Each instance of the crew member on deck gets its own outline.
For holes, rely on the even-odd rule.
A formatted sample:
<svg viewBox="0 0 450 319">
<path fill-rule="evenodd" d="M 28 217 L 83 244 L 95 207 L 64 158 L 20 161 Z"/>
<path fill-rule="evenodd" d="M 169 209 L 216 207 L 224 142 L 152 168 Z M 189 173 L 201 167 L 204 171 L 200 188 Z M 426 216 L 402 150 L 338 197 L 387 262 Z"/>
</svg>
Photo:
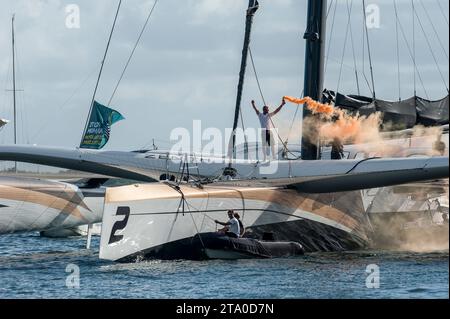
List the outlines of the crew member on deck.
<svg viewBox="0 0 450 319">
<path fill-rule="evenodd" d="M 228 210 L 228 214 L 229 220 L 228 222 L 221 222 L 215 219 L 215 223 L 225 226 L 223 229 L 219 230 L 219 232 L 223 232 L 228 236 L 234 238 L 239 238 L 240 232 L 240 228 L 238 220 L 235 218 L 233 210 Z"/>
<path fill-rule="evenodd" d="M 332 160 L 336 160 L 343 159 L 344 157 L 344 148 L 342 144 L 342 143 L 338 137 L 335 137 L 332 143 L 331 158 Z"/>
<path fill-rule="evenodd" d="M 245 228 L 242 221 L 241 222 L 240 216 L 237 212 L 233 214 L 235 215 L 234 216 L 238 221 L 240 229 L 240 232 L 239 237 L 243 237 L 243 236 L 245 232 Z"/>
<path fill-rule="evenodd" d="M 444 156 L 445 154 L 446 145 L 445 144 L 441 139 L 442 135 L 439 135 L 437 139 L 433 144 L 433 150 L 437 155 Z"/>
<path fill-rule="evenodd" d="M 252 106 L 256 113 L 259 119 L 261 126 L 262 131 L 261 132 L 262 136 L 263 152 L 264 160 L 265 162 L 268 152 L 268 148 L 270 148 L 272 158 L 275 158 L 275 148 L 273 134 L 272 130 L 273 128 L 273 124 L 271 118 L 279 112 L 286 103 L 284 97 L 281 104 L 274 112 L 269 112 L 269 107 L 264 105 L 262 114 L 257 108 L 253 99 L 251 102 Z"/>
</svg>

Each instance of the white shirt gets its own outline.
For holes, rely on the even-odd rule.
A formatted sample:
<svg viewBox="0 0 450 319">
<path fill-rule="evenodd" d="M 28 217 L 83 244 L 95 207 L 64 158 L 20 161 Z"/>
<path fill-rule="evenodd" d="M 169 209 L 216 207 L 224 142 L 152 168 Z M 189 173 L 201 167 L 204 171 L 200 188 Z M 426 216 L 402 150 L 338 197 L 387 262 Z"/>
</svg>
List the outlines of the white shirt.
<svg viewBox="0 0 450 319">
<path fill-rule="evenodd" d="M 236 234 L 239 238 L 240 232 L 240 228 L 238 220 L 234 217 L 227 222 L 231 224 L 227 227 L 229 227 L 229 231 Z"/>
<path fill-rule="evenodd" d="M 258 115 L 260 122 L 262 130 L 263 129 L 269 130 L 272 128 L 271 117 L 271 113 L 264 114 L 262 112 L 258 114 Z"/>
</svg>

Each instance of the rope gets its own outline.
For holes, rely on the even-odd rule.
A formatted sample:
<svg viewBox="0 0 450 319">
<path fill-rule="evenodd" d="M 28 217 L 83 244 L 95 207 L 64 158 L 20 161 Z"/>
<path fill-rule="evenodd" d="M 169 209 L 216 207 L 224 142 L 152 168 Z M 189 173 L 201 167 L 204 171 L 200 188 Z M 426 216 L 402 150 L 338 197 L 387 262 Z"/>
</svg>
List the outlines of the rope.
<svg viewBox="0 0 450 319">
<path fill-rule="evenodd" d="M 417 66 L 416 65 L 416 55 L 415 36 L 415 18 L 414 11 L 415 13 L 415 8 L 413 0 L 411 0 L 412 12 L 412 36 L 413 44 L 413 63 L 415 68 L 414 73 L 414 96 L 417 96 L 416 73 Z M 396 4 L 395 0 L 394 1 L 394 3 L 397 20 L 399 20 Z"/>
<path fill-rule="evenodd" d="M 158 0 L 155 0 L 155 1 L 150 11 L 142 28 L 129 57 L 125 65 L 117 83 L 109 100 L 108 105 L 110 105 L 120 84 L 123 77 L 131 61 L 135 51 L 146 28 L 147 25 L 158 2 Z"/>
<path fill-rule="evenodd" d="M 186 202 L 188 205 L 188 211 L 194 225 L 196 230 L 196 234 L 198 235 L 200 241 L 203 248 L 206 248 L 203 241 L 201 236 L 200 233 L 200 232 L 196 224 L 192 214 L 189 208 L 189 204 L 187 202 L 186 200 Z"/>
<path fill-rule="evenodd" d="M 324 74 L 327 74 L 328 58 L 330 54 L 331 42 L 333 36 L 335 19 L 337 8 L 338 1 L 336 1 L 335 4 L 332 20 L 330 35 L 327 46 L 328 46 L 327 52 L 326 55 L 327 58 L 326 58 L 324 70 Z"/>
<path fill-rule="evenodd" d="M 366 8 L 365 1 L 366 0 L 363 0 L 363 4 L 364 20 L 365 31 L 367 43 L 368 54 L 370 70 L 371 78 L 372 89 L 373 97 L 374 101 L 376 98 L 375 87 L 374 78 L 372 61 L 371 54 L 370 44 L 368 28 L 366 23 L 367 19 L 365 8 Z"/>
<path fill-rule="evenodd" d="M 88 76 L 84 79 L 82 81 L 79 85 L 71 94 L 65 101 L 56 108 L 58 112 L 63 110 L 66 106 L 87 82 L 92 76 L 95 72 L 97 70 L 93 69 L 92 69 Z M 41 134 L 43 129 L 49 125 L 47 124 L 51 121 L 50 120 L 49 118 L 33 135 L 34 139 L 35 138 L 40 134 Z"/>
<path fill-rule="evenodd" d="M 257 84 L 261 98 L 265 106 L 266 104 L 267 106 L 262 90 L 259 79 L 256 69 L 252 53 L 251 47 L 249 47 L 249 53 L 251 61 L 252 66 L 254 73 Z"/>
<path fill-rule="evenodd" d="M 432 20 L 425 5 L 424 5 L 422 1 L 418 0 L 421 4 L 426 16 L 428 20 L 431 25 L 435 35 L 443 52 L 447 59 L 448 61 L 449 59 L 449 57 L 444 46 Z"/>
<path fill-rule="evenodd" d="M 112 37 L 115 27 L 120 9 L 122 1 L 123 0 L 119 0 L 116 13 L 114 19 L 113 23 L 108 40 L 107 44 L 102 61 L 94 91 L 88 115 L 82 137 L 83 138 L 85 132 L 88 126 L 92 111 L 92 109 L 95 99 L 96 94 L 101 77 L 104 65 L 107 55 Z"/>
<path fill-rule="evenodd" d="M 206 217 L 214 221 L 216 221 L 214 219 L 209 216 L 204 212 L 201 211 L 190 204 L 189 203 L 186 199 L 184 193 L 181 188 L 177 185 L 173 185 L 169 183 L 165 183 L 167 185 L 176 191 L 181 195 L 181 199 L 177 210 L 177 215 L 179 212 L 181 206 L 182 208 L 183 217 L 186 211 L 186 207 L 187 207 L 187 211 L 189 214 L 192 220 L 196 230 L 196 233 L 198 236 L 202 246 L 205 248 L 205 246 L 200 234 L 200 232 L 194 219 L 192 213 L 191 208 Z"/>
<path fill-rule="evenodd" d="M 436 0 L 436 1 L 438 5 L 440 10 L 439 10 L 441 13 L 447 25 L 448 26 L 449 26 L 449 22 L 447 18 L 444 13 L 444 12 L 448 12 L 449 11 L 445 11 L 442 7 L 439 1 L 440 0 Z"/>
<path fill-rule="evenodd" d="M 395 27 L 396 33 L 396 46 L 397 64 L 397 68 L 398 86 L 398 98 L 400 102 L 401 100 L 401 87 L 400 68 L 400 56 L 399 39 L 398 20 L 397 18 L 396 21 L 396 29 Z"/>
<path fill-rule="evenodd" d="M 414 94 L 416 97 L 416 82 L 415 78 L 416 72 L 418 77 L 425 94 L 428 100 L 429 100 L 428 92 L 427 91 L 425 87 L 420 73 L 417 66 L 415 58 L 415 54 L 412 50 L 406 37 L 405 32 L 400 20 L 399 20 L 397 7 L 396 2 L 396 0 L 394 0 L 394 11 L 399 24 L 399 27 L 404 40 L 408 49 L 408 52 L 413 62 L 415 72 L 414 73 Z"/>
<path fill-rule="evenodd" d="M 350 22 L 350 35 L 352 50 L 354 66 L 355 78 L 356 78 L 357 90 L 359 96 L 360 94 L 360 87 L 358 73 L 357 69 L 356 56 L 354 43 L 352 27 L 351 26 L 351 19 Z M 349 8 L 347 4 L 347 10 L 349 15 L 350 15 Z"/>
<path fill-rule="evenodd" d="M 262 100 L 265 106 L 266 104 L 267 106 L 262 90 L 256 68 L 250 47 L 249 46 L 249 51 L 253 70 L 257 84 Z M 287 147 L 283 141 L 277 131 L 276 133 L 277 137 L 282 144 L 285 151 L 288 151 Z M 271 117 L 269 117 L 273 127 L 275 127 Z M 272 156 L 274 155 L 273 153 Z"/>
<path fill-rule="evenodd" d="M 348 0 L 347 1 L 347 8 L 348 14 L 347 23 L 344 41 L 343 49 L 341 57 L 340 69 L 337 83 L 337 87 L 336 92 L 339 92 L 340 83 L 342 74 L 343 64 L 344 59 L 346 50 L 348 37 L 350 24 L 351 18 L 352 2 L 351 3 L 350 9 L 349 10 L 348 4 Z"/>
<path fill-rule="evenodd" d="M 244 155 L 246 151 L 247 153 L 247 155 L 250 160 L 250 157 L 248 151 L 248 142 L 247 135 L 245 133 L 244 119 L 243 118 L 242 108 L 239 109 L 240 115 L 241 123 L 243 131 L 244 139 Z"/>
<path fill-rule="evenodd" d="M 362 71 L 363 77 L 368 88 L 371 93 L 372 97 L 374 93 L 373 92 L 368 79 L 365 72 L 366 67 L 365 66 L 365 46 L 366 42 L 365 40 L 364 33 L 366 21 L 363 16 L 362 41 L 363 39 L 362 48 Z M 365 10 L 364 4 L 362 7 L 363 10 Z"/>
<path fill-rule="evenodd" d="M 328 19 L 328 16 L 331 10 L 334 0 L 331 0 L 330 4 L 328 6 L 326 15 L 326 19 Z"/>
<path fill-rule="evenodd" d="M 446 81 L 444 77 L 441 69 L 438 64 L 437 59 L 434 53 L 434 51 L 432 47 L 428 37 L 424 29 L 423 25 L 419 16 L 416 10 L 414 10 L 414 12 L 416 16 L 423 34 L 424 34 L 425 39 L 434 61 L 437 69 L 440 75 L 442 81 L 448 93 L 449 91 L 449 89 L 447 85 Z"/>
<path fill-rule="evenodd" d="M 290 128 L 288 132 L 288 135 L 287 135 L 285 143 L 288 144 L 288 140 L 293 128 L 293 126 L 295 122 L 296 116 L 297 118 L 298 110 L 301 108 L 297 107 L 293 118 L 291 123 Z M 304 91 L 302 91 L 301 96 L 301 97 L 305 97 L 302 95 L 304 95 Z"/>
</svg>

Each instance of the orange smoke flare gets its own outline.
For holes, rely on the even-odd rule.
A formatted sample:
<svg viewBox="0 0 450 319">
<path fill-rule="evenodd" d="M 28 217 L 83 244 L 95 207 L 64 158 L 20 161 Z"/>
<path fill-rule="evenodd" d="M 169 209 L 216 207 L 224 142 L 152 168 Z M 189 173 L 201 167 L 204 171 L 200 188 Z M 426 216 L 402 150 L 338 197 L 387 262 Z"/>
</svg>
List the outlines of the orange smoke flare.
<svg viewBox="0 0 450 319">
<path fill-rule="evenodd" d="M 288 101 L 297 104 L 306 104 L 308 109 L 315 114 L 322 114 L 328 117 L 332 116 L 334 114 L 335 110 L 333 106 L 329 104 L 324 104 L 316 101 L 309 97 L 299 98 L 297 98 L 289 96 L 284 96 L 283 98 Z"/>
</svg>

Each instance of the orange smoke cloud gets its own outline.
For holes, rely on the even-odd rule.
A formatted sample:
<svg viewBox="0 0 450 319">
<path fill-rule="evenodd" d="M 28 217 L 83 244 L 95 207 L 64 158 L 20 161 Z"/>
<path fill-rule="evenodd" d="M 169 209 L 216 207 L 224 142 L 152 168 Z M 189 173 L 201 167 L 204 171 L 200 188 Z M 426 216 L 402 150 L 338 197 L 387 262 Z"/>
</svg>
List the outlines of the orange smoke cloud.
<svg viewBox="0 0 450 319">
<path fill-rule="evenodd" d="M 308 109 L 314 114 L 322 114 L 326 116 L 330 117 L 335 114 L 335 110 L 333 106 L 329 104 L 324 104 L 316 101 L 309 97 L 299 98 L 292 97 L 290 96 L 284 96 L 283 98 L 288 101 L 297 104 L 306 104 Z"/>
<path fill-rule="evenodd" d="M 375 140 L 379 140 L 379 129 L 381 122 L 381 114 L 377 112 L 367 117 L 363 116 L 350 114 L 346 111 L 335 107 L 329 104 L 324 104 L 316 101 L 309 97 L 299 98 L 288 96 L 284 96 L 284 100 L 297 104 L 306 104 L 306 106 L 313 114 L 317 114 L 321 116 L 321 120 L 307 121 L 304 123 L 306 131 L 318 132 L 322 141 L 329 142 L 338 137 L 344 143 L 360 143 L 371 142 Z"/>
<path fill-rule="evenodd" d="M 379 141 L 381 139 L 380 134 L 381 114 L 377 112 L 368 116 L 351 115 L 342 110 L 335 110 L 335 116 L 337 117 L 336 121 L 328 121 L 319 126 L 319 133 L 322 140 L 327 141 L 331 141 L 336 137 L 345 143 L 363 143 Z"/>
<path fill-rule="evenodd" d="M 303 120 L 303 135 L 309 137 L 313 143 L 320 141 L 316 138 L 319 136 L 321 143 L 327 143 L 332 142 L 337 137 L 343 144 L 356 144 L 360 150 L 380 156 L 404 156 L 403 152 L 412 145 L 406 147 L 401 144 L 391 142 L 389 138 L 385 138 L 380 130 L 383 115 L 379 111 L 366 116 L 358 114 L 360 113 L 353 114 L 329 104 L 325 104 L 315 101 L 309 97 L 299 98 L 288 96 L 284 96 L 284 100 L 297 104 L 305 104 L 308 109 L 314 114 L 320 115 L 316 117 L 309 117 Z M 417 126 L 412 129 L 411 141 L 415 141 L 413 147 L 426 147 L 428 155 L 441 155 L 442 151 L 433 149 L 436 142 L 441 142 L 442 131 L 440 127 L 428 128 Z M 448 155 L 448 145 L 445 151 Z"/>
</svg>

